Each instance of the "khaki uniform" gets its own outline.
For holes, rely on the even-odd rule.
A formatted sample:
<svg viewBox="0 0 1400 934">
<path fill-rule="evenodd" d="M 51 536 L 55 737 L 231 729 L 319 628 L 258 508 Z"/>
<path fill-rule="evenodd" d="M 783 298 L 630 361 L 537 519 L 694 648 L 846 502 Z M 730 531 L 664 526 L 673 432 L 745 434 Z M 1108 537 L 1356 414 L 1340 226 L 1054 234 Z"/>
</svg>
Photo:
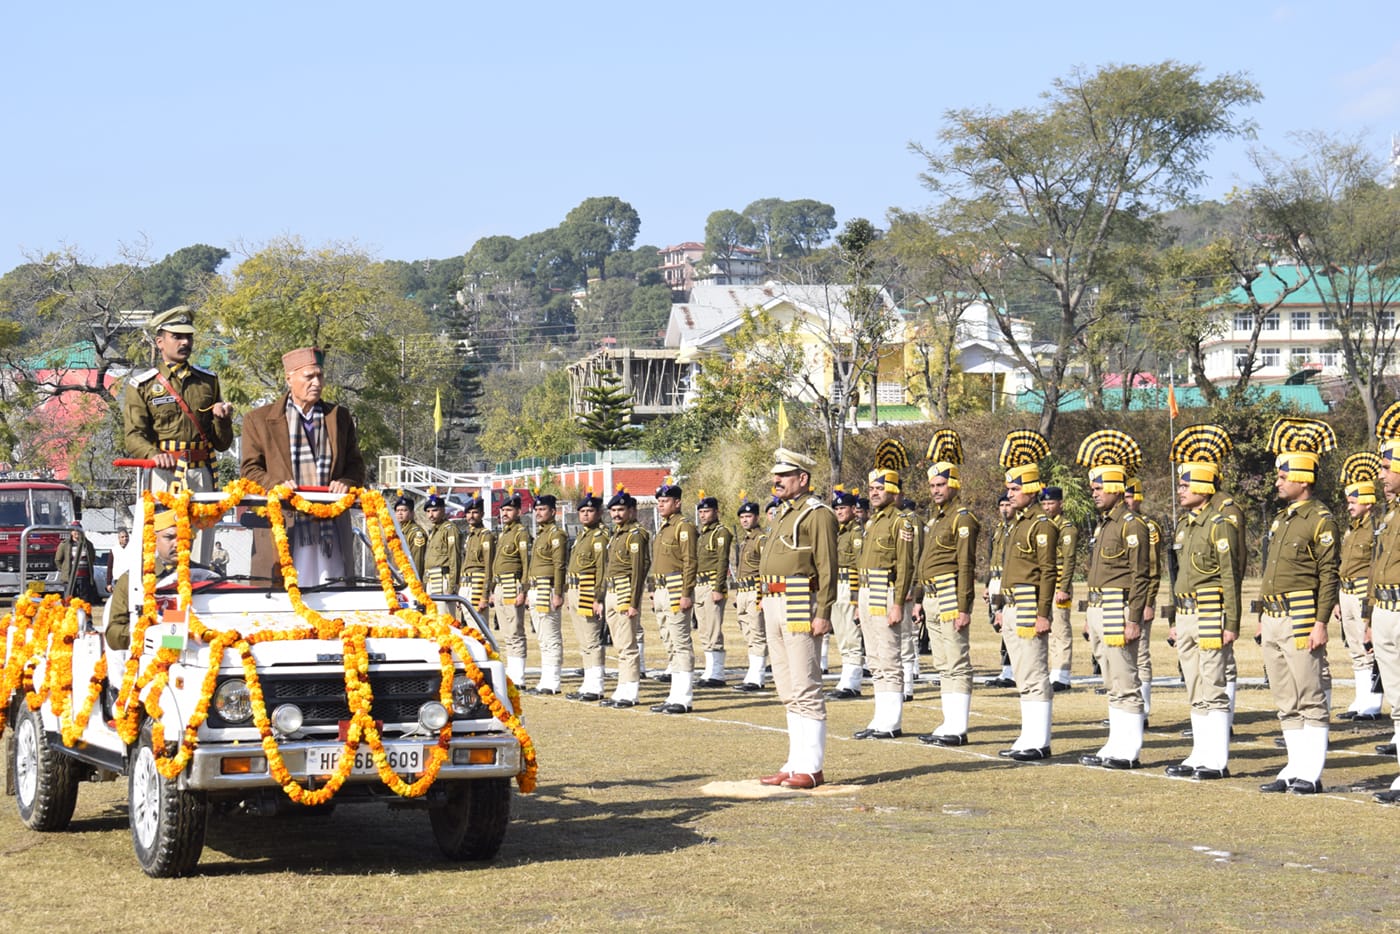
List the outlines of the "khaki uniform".
<svg viewBox="0 0 1400 934">
<path fill-rule="evenodd" d="M 864 538 L 864 528 L 862 523 L 853 518 L 839 526 L 837 547 L 838 561 L 837 592 L 832 611 L 833 634 L 842 660 L 843 670 L 848 666 L 863 668 L 864 658 L 860 626 L 856 614 L 856 603 L 859 591 L 858 561 Z"/>
<path fill-rule="evenodd" d="M 529 561 L 530 537 L 518 518 L 504 526 L 497 534 L 497 548 L 493 564 L 493 596 L 497 622 L 504 634 L 503 639 L 508 668 L 514 667 L 522 676 L 527 652 L 527 640 L 525 627 L 526 607 L 524 600 L 526 586 L 526 569 Z"/>
<path fill-rule="evenodd" d="M 762 551 L 760 570 L 764 588 L 763 615 L 775 686 L 789 716 L 790 732 L 795 717 L 819 721 L 827 719 L 819 656 L 821 637 L 810 632 L 813 619 L 830 620 L 836 592 L 838 522 L 830 508 L 819 498 L 809 495 L 801 499 L 782 502 Z"/>
<path fill-rule="evenodd" d="M 1232 497 L 1223 491 L 1217 491 L 1211 498 L 1207 505 L 1221 515 L 1236 528 L 1238 549 L 1232 552 L 1234 557 L 1236 586 L 1242 587 L 1247 573 L 1248 553 L 1247 520 L 1243 511 Z M 1237 682 L 1237 667 L 1235 659 L 1235 644 L 1225 645 L 1227 678 L 1231 693 L 1231 710 L 1233 715 L 1234 693 Z"/>
<path fill-rule="evenodd" d="M 217 451 L 227 451 L 233 443 L 234 431 L 231 417 L 215 418 L 209 409 L 223 399 L 218 377 L 211 371 L 190 364 L 184 377 L 175 375 L 170 367 L 161 363 L 169 389 L 154 368 L 133 373 L 127 384 L 123 401 L 126 453 L 133 458 L 150 459 L 162 452 L 201 452 L 211 459 Z M 154 472 L 158 489 L 162 489 L 181 476 L 186 487 L 194 491 L 213 490 L 213 475 L 207 460 L 175 471 L 161 469 Z M 199 426 L 184 412 L 187 407 Z M 180 405 L 175 395 L 184 400 L 185 406 Z"/>
<path fill-rule="evenodd" d="M 1370 679 L 1374 660 L 1373 651 L 1366 648 L 1365 630 L 1368 624 L 1365 604 L 1370 586 L 1370 579 L 1377 534 L 1376 512 L 1378 505 L 1373 503 L 1371 509 L 1358 519 L 1351 519 L 1343 535 L 1340 549 L 1339 590 L 1338 602 L 1342 632 L 1356 677 Z"/>
<path fill-rule="evenodd" d="M 694 659 L 691 634 L 694 608 L 681 609 L 681 599 L 694 597 L 697 574 L 697 555 L 698 533 L 694 523 L 678 514 L 673 514 L 664 521 L 652 541 L 651 582 L 653 597 L 653 609 L 657 618 L 661 639 L 669 654 L 669 669 L 673 674 L 694 672 Z"/>
<path fill-rule="evenodd" d="M 729 563 L 734 533 L 716 520 L 699 530 L 699 544 L 697 550 L 697 572 L 694 609 L 701 647 L 706 652 L 724 652 L 723 619 L 728 590 Z M 721 598 L 717 601 L 713 598 L 716 593 Z"/>
<path fill-rule="evenodd" d="M 767 643 L 759 591 L 761 554 L 768 535 L 756 526 L 743 532 L 737 543 L 735 604 L 736 614 L 741 632 L 746 642 L 749 657 L 763 658 L 767 653 Z"/>
<path fill-rule="evenodd" d="M 1088 575 L 1089 599 L 1088 624 L 1092 638 L 1103 643 L 1103 672 L 1110 708 L 1141 715 L 1144 706 L 1137 666 L 1137 639 L 1127 640 L 1124 631 L 1126 623 L 1141 624 L 1150 586 L 1150 532 L 1142 520 L 1130 512 L 1121 500 L 1112 509 L 1102 515 L 1090 548 Z"/>
<path fill-rule="evenodd" d="M 902 608 L 902 618 L 899 630 L 899 650 L 901 667 L 903 672 L 903 694 L 912 699 L 918 674 L 919 625 L 915 619 L 914 610 L 917 604 L 917 571 L 916 567 L 909 595 Z M 915 531 L 913 546 L 914 561 L 916 565 L 923 546 L 923 521 L 917 513 L 910 509 L 904 509 L 899 513 Z M 942 661 L 937 654 L 937 646 L 930 645 L 935 669 L 941 668 Z"/>
<path fill-rule="evenodd" d="M 1380 671 L 1385 699 L 1390 708 L 1392 719 L 1400 708 L 1400 501 L 1391 501 L 1385 504 L 1386 510 L 1376 528 L 1375 551 L 1370 577 L 1369 602 L 1373 649 L 1376 665 Z M 1373 512 L 1382 505 L 1378 502 L 1373 508 Z"/>
<path fill-rule="evenodd" d="M 410 520 L 401 526 L 402 537 L 406 546 L 408 555 L 416 571 L 421 578 L 425 572 L 425 557 L 429 535 L 423 526 L 414 520 Z"/>
<path fill-rule="evenodd" d="M 464 596 L 483 616 L 487 615 L 491 592 L 494 557 L 496 549 L 496 538 L 494 533 L 483 526 L 469 528 L 465 535 L 460 589 Z"/>
<path fill-rule="evenodd" d="M 868 665 L 872 673 L 873 688 L 876 693 L 897 692 L 903 697 L 904 680 L 900 657 L 900 629 L 903 619 L 903 607 L 899 619 L 889 619 L 890 604 L 908 604 L 914 592 L 919 526 L 890 503 L 871 513 L 865 525 L 858 565 L 860 580 L 858 607 L 863 626 Z"/>
<path fill-rule="evenodd" d="M 1059 529 L 1035 502 L 1015 513 L 1003 543 L 1002 562 L 1003 635 L 1011 660 L 1013 674 L 1022 702 L 1051 702 L 1050 674 L 1048 664 L 1048 635 L 1034 632 L 1036 617 L 1051 618 L 1058 574 L 1058 545 Z"/>
<path fill-rule="evenodd" d="M 573 618 L 584 669 L 603 668 L 605 664 L 605 651 L 603 642 L 604 602 L 606 591 L 606 563 L 609 535 L 607 529 L 600 524 L 591 528 L 583 528 L 576 538 L 570 551 L 567 578 L 568 593 L 567 602 Z"/>
<path fill-rule="evenodd" d="M 607 623 L 617 655 L 619 692 L 613 696 L 635 700 L 641 674 L 637 632 L 650 562 L 650 536 L 635 520 L 617 526 L 608 542 L 605 565 L 607 585 L 605 605 Z M 628 615 L 630 610 L 637 610 L 637 615 Z M 625 685 L 630 695 L 624 692 Z"/>
<path fill-rule="evenodd" d="M 1055 603 L 1048 645 L 1048 656 L 1052 679 L 1068 685 L 1071 677 L 1074 642 L 1074 634 L 1071 620 L 1073 600 L 1073 581 L 1075 572 L 1078 529 L 1061 513 L 1049 519 L 1057 527 L 1059 534 L 1058 542 L 1055 589 L 1071 595 L 1068 599 Z"/>
<path fill-rule="evenodd" d="M 65 537 L 60 541 L 55 554 L 55 565 L 60 583 L 67 586 L 71 576 L 73 583 L 71 595 L 93 604 L 100 603 L 103 597 L 98 594 L 94 577 L 95 561 L 95 550 L 91 542 L 85 537 L 81 537 L 78 543 L 73 543 L 71 538 Z"/>
<path fill-rule="evenodd" d="M 1281 725 L 1287 731 L 1298 730 L 1307 721 L 1325 728 L 1328 721 L 1326 697 L 1331 685 L 1325 646 L 1309 650 L 1305 644 L 1316 620 L 1329 621 L 1337 600 L 1339 532 L 1333 515 L 1316 500 L 1308 499 L 1292 503 L 1273 521 L 1268 534 L 1267 557 L 1261 582 L 1261 644 L 1265 667 Z"/>
<path fill-rule="evenodd" d="M 1224 631 L 1239 635 L 1241 610 L 1239 585 L 1235 577 L 1235 551 L 1238 547 L 1238 528 L 1207 503 L 1181 518 L 1173 543 L 1177 556 L 1177 576 L 1174 595 L 1175 613 L 1174 623 L 1176 648 L 1181 662 L 1187 697 L 1194 713 L 1229 709 Z"/>
<path fill-rule="evenodd" d="M 959 506 L 955 497 L 942 506 L 933 505 L 924 529 L 922 549 L 917 573 L 922 593 L 922 604 L 934 656 L 939 662 L 941 694 L 971 694 L 973 669 L 970 657 L 970 625 L 958 629 L 955 624 L 958 614 L 971 614 L 975 590 L 976 547 L 981 525 L 967 508 Z"/>
<path fill-rule="evenodd" d="M 458 530 L 452 523 L 444 521 L 432 529 L 425 547 L 424 556 L 424 586 L 429 595 L 457 595 L 461 565 Z M 456 608 L 442 603 L 442 611 L 456 613 Z"/>
<path fill-rule="evenodd" d="M 528 568 L 528 603 L 532 623 L 538 639 L 541 659 L 541 674 L 536 689 L 558 691 L 563 657 L 562 632 L 562 610 L 567 582 L 568 537 L 552 519 L 537 526 Z"/>
</svg>

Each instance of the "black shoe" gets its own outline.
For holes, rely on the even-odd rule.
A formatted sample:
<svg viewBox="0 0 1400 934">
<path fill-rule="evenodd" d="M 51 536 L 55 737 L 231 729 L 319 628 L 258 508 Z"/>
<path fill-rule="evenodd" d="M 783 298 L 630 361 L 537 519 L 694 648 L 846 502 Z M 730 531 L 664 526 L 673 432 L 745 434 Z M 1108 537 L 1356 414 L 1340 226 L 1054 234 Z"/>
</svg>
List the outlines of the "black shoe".
<svg viewBox="0 0 1400 934">
<path fill-rule="evenodd" d="M 706 688 L 721 688 L 726 686 L 726 682 L 722 679 L 702 678 L 695 682 L 695 687 Z"/>
<path fill-rule="evenodd" d="M 1183 764 L 1168 765 L 1164 771 L 1169 777 L 1188 778 L 1195 777 L 1197 771 L 1195 767 Z"/>
<path fill-rule="evenodd" d="M 1274 745 L 1278 748 L 1286 748 L 1286 741 L 1283 736 L 1279 736 L 1274 739 Z"/>
<path fill-rule="evenodd" d="M 1397 749 L 1396 743 L 1393 742 L 1378 744 L 1374 747 L 1377 753 L 1383 755 L 1396 755 Z"/>
<path fill-rule="evenodd" d="M 998 752 L 998 756 L 1002 758 L 1012 758 L 1013 753 L 1017 750 L 1009 749 L 1005 749 Z"/>
<path fill-rule="evenodd" d="M 1336 715 L 1336 719 L 1341 720 L 1351 720 L 1357 717 L 1356 711 L 1347 710 Z"/>
<path fill-rule="evenodd" d="M 1382 715 L 1379 713 L 1367 714 L 1369 713 L 1355 713 L 1350 719 L 1356 722 L 1374 722 L 1382 719 Z"/>
<path fill-rule="evenodd" d="M 966 745 L 968 741 L 967 734 L 939 734 L 931 733 L 919 736 L 920 741 L 926 744 L 944 747 L 958 747 Z"/>
<path fill-rule="evenodd" d="M 903 702 L 914 702 L 915 698 L 913 693 L 907 693 L 902 696 Z"/>
<path fill-rule="evenodd" d="M 1195 779 L 1200 780 L 1217 780 L 1231 777 L 1228 768 L 1217 769 L 1207 768 L 1197 768 L 1195 771 Z"/>
<path fill-rule="evenodd" d="M 692 712 L 692 706 L 676 703 L 667 702 L 654 705 L 649 709 L 653 712 L 669 714 L 682 714 Z"/>
<path fill-rule="evenodd" d="M 547 696 L 556 695 L 560 694 L 559 690 L 550 688 L 541 688 L 537 686 L 528 690 L 527 693 L 533 695 L 540 695 Z"/>
<path fill-rule="evenodd" d="M 1055 693 L 1071 690 L 1071 684 L 1067 682 L 1052 681 L 1052 691 Z"/>
<path fill-rule="evenodd" d="M 901 728 L 892 731 L 886 730 L 878 730 L 870 728 L 865 728 L 854 733 L 853 737 L 858 740 L 871 739 L 891 739 L 903 736 Z"/>
<path fill-rule="evenodd" d="M 745 681 L 733 687 L 735 692 L 747 693 L 759 692 L 763 690 L 761 685 Z"/>
<path fill-rule="evenodd" d="M 1108 769 L 1119 770 L 1129 770 L 1141 768 L 1140 760 L 1135 758 L 1131 760 L 1113 757 L 1103 757 L 1103 767 Z"/>
<path fill-rule="evenodd" d="M 1016 686 L 1014 679 L 1000 677 L 996 677 L 986 681 L 984 686 L 992 688 L 1011 688 Z"/>
<path fill-rule="evenodd" d="M 1317 794 L 1323 790 L 1320 782 L 1316 782 L 1300 779 L 1295 779 L 1290 784 L 1288 789 L 1290 794 L 1300 795 Z"/>
<path fill-rule="evenodd" d="M 862 676 L 867 679 L 871 678 L 872 676 L 870 669 L 866 668 L 862 668 Z"/>
<path fill-rule="evenodd" d="M 667 672 L 662 672 L 652 676 L 650 676 L 652 680 L 662 683 L 670 684 L 671 680 L 671 674 L 668 670 Z"/>
<path fill-rule="evenodd" d="M 1289 781 L 1282 779 L 1276 779 L 1268 783 L 1259 786 L 1260 791 L 1266 793 L 1283 793 L 1289 790 L 1290 785 Z"/>
<path fill-rule="evenodd" d="M 1395 804 L 1400 803 L 1400 789 L 1391 789 L 1375 793 L 1374 797 L 1377 802 L 1385 804 Z"/>
<path fill-rule="evenodd" d="M 839 688 L 826 693 L 826 698 L 834 700 L 846 700 L 860 698 L 862 695 L 858 689 L 843 688 Z"/>
<path fill-rule="evenodd" d="M 596 702 L 602 700 L 601 695 L 595 693 L 578 691 L 580 692 L 571 692 L 565 695 L 566 699 L 587 702 Z"/>
<path fill-rule="evenodd" d="M 1080 757 L 1079 761 L 1081 765 L 1088 767 L 1103 767 L 1105 760 L 1101 757 L 1097 755 L 1086 754 Z"/>
<path fill-rule="evenodd" d="M 1051 748 L 1047 746 L 1038 748 L 1015 750 L 1011 751 L 1009 758 L 1018 761 L 1034 761 L 1046 759 L 1051 756 Z"/>
<path fill-rule="evenodd" d="M 604 707 L 622 709 L 633 707 L 637 705 L 637 701 L 626 699 L 609 698 L 601 701 L 599 706 Z"/>
</svg>

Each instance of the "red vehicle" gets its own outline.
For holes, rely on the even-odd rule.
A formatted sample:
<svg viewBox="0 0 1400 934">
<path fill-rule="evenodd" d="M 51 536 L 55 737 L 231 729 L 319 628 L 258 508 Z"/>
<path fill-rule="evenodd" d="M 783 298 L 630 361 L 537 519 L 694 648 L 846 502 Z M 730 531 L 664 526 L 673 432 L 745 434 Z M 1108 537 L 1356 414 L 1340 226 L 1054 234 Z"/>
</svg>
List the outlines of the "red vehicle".
<svg viewBox="0 0 1400 934">
<path fill-rule="evenodd" d="M 50 531 L 33 531 L 27 537 L 27 558 L 23 563 L 29 580 L 56 581 L 55 553 L 63 534 L 55 527 L 66 527 L 80 516 L 79 498 L 69 485 L 43 477 L 40 473 L 18 472 L 0 472 L 0 594 L 18 594 L 23 588 L 21 580 L 21 542 L 26 529 L 35 526 L 56 528 Z"/>
</svg>

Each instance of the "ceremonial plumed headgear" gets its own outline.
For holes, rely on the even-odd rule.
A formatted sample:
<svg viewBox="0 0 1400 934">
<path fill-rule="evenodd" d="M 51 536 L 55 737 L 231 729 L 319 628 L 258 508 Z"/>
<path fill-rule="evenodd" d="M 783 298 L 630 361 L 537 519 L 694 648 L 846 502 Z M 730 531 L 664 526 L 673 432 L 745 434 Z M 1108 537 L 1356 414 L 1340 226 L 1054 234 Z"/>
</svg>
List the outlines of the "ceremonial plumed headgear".
<svg viewBox="0 0 1400 934">
<path fill-rule="evenodd" d="M 557 508 L 557 497 L 552 494 L 544 494 L 534 497 L 534 504 L 538 506 L 545 506 L 549 508 Z"/>
<path fill-rule="evenodd" d="M 428 491 L 428 495 L 424 500 L 425 509 L 442 508 L 445 504 L 443 499 L 439 496 L 435 487 L 431 487 Z"/>
<path fill-rule="evenodd" d="M 512 488 L 507 490 L 507 494 L 500 504 L 503 507 L 508 507 L 520 509 L 522 504 L 522 496 Z"/>
<path fill-rule="evenodd" d="M 907 467 L 909 463 L 908 455 L 903 443 L 896 439 L 888 438 L 881 442 L 877 448 L 874 460 L 875 469 L 871 471 L 868 477 L 868 483 L 881 483 L 887 492 L 900 493 L 900 479 L 899 472 Z"/>
<path fill-rule="evenodd" d="M 858 498 L 855 492 L 847 491 L 839 484 L 834 487 L 832 504 L 833 508 L 838 507 L 854 507 L 858 502 Z"/>
<path fill-rule="evenodd" d="M 1053 485 L 1043 487 L 1037 498 L 1040 502 L 1050 501 L 1059 502 L 1064 500 L 1063 491 L 1061 487 Z"/>
<path fill-rule="evenodd" d="M 603 505 L 603 500 L 594 494 L 591 488 L 588 488 L 585 493 L 578 502 L 578 507 L 580 510 L 585 508 L 600 509 Z"/>
<path fill-rule="evenodd" d="M 467 497 L 464 502 L 464 511 L 485 511 L 485 500 L 482 491 L 478 491 L 475 495 Z"/>
<path fill-rule="evenodd" d="M 1077 464 L 1089 468 L 1089 481 L 1101 483 L 1104 493 L 1124 493 L 1126 480 L 1142 465 L 1142 452 L 1140 446 L 1129 434 L 1113 429 L 1100 429 L 1083 438 L 1076 457 Z"/>
<path fill-rule="evenodd" d="M 1276 467 L 1286 473 L 1288 480 L 1310 484 L 1315 483 L 1317 463 L 1321 455 L 1336 448 L 1335 434 L 1329 425 L 1318 420 L 1294 417 L 1280 417 L 1275 421 L 1270 433 L 1269 449 L 1277 455 Z"/>
<path fill-rule="evenodd" d="M 1391 404 L 1382 414 L 1378 420 L 1376 430 L 1378 442 L 1378 453 L 1386 469 L 1390 469 L 1391 462 L 1400 458 L 1400 400 Z"/>
<path fill-rule="evenodd" d="M 741 503 L 736 512 L 736 516 L 740 516 L 748 514 L 757 516 L 760 511 L 758 504 L 747 499 L 746 491 L 740 490 L 739 495 Z"/>
<path fill-rule="evenodd" d="M 1225 458 L 1232 450 L 1233 444 L 1228 432 L 1220 426 L 1212 424 L 1199 424 L 1183 428 L 1174 438 L 1170 454 L 1171 460 L 1178 464 L 1177 471 L 1179 477 L 1187 481 L 1189 490 L 1196 494 L 1211 495 L 1217 491 L 1218 478 Z"/>
<path fill-rule="evenodd" d="M 1371 452 L 1358 452 L 1349 456 L 1343 463 L 1340 479 L 1344 485 L 1346 498 L 1353 499 L 1362 504 L 1374 504 L 1376 500 L 1376 483 L 1382 464 L 1381 456 Z"/>
<path fill-rule="evenodd" d="M 663 482 L 658 488 L 655 493 L 655 498 L 669 498 L 678 500 L 682 498 L 683 492 L 680 486 L 674 483 L 674 478 L 668 475 L 664 478 Z"/>
<path fill-rule="evenodd" d="M 1047 440 L 1035 429 L 1014 429 L 1006 435 L 1000 452 L 999 463 L 1006 470 L 1005 479 L 1007 483 L 1018 483 L 1024 492 L 1036 494 L 1041 488 L 1039 469 L 1039 462 L 1050 454 L 1050 449 Z"/>
<path fill-rule="evenodd" d="M 1130 499 L 1143 500 L 1143 485 L 1141 479 L 1137 477 L 1130 477 L 1125 484 L 1125 498 Z"/>
<path fill-rule="evenodd" d="M 926 458 L 932 463 L 928 470 L 928 476 L 931 481 L 936 476 L 946 477 L 948 485 L 954 489 L 960 488 L 959 468 L 963 461 L 963 452 L 960 438 L 956 430 L 949 428 L 940 428 L 934 432 L 927 449 Z"/>
<path fill-rule="evenodd" d="M 702 488 L 698 493 L 699 498 L 697 504 L 697 509 L 711 509 L 718 510 L 718 501 L 716 497 L 707 495 Z"/>
<path fill-rule="evenodd" d="M 399 489 L 397 497 L 394 502 L 394 507 L 404 506 L 413 512 L 415 505 L 415 501 L 412 497 Z"/>
<path fill-rule="evenodd" d="M 620 506 L 629 508 L 637 506 L 637 502 L 634 496 L 626 491 L 625 487 L 619 483 L 614 494 L 609 500 L 607 505 L 610 509 L 616 506 Z"/>
</svg>

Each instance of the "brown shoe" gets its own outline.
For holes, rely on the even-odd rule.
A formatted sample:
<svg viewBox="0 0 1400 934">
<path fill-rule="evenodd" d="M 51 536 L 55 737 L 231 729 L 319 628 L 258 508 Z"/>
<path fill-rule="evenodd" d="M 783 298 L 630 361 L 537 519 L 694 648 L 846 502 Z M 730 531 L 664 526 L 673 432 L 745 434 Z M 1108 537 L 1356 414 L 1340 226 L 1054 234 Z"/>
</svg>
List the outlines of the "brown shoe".
<svg viewBox="0 0 1400 934">
<path fill-rule="evenodd" d="M 759 780 L 760 784 L 770 786 L 776 786 L 784 784 L 791 776 L 791 773 L 784 771 L 780 771 L 776 773 L 760 777 Z"/>
<path fill-rule="evenodd" d="M 793 773 L 781 783 L 782 787 L 802 789 L 811 789 L 823 784 L 824 778 L 822 770 L 814 773 Z"/>
</svg>

